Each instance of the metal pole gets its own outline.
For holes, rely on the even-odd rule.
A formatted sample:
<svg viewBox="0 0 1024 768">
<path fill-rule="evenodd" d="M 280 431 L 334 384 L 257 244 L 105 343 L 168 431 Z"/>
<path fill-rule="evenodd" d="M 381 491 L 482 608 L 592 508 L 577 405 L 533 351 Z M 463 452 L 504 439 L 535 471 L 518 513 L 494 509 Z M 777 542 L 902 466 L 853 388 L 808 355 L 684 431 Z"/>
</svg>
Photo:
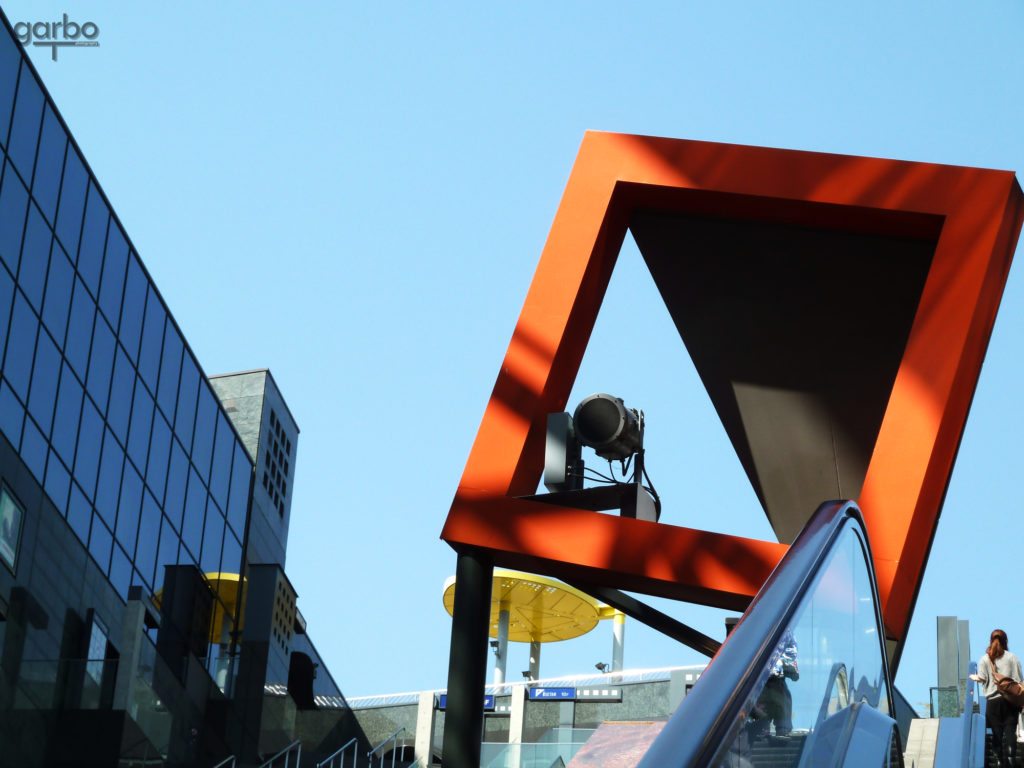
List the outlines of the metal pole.
<svg viewBox="0 0 1024 768">
<path fill-rule="evenodd" d="M 620 611 L 616 611 L 613 620 L 613 639 L 612 672 L 619 672 L 623 669 L 624 651 L 624 642 L 625 614 Z"/>
<path fill-rule="evenodd" d="M 531 681 L 537 680 L 540 676 L 539 671 L 541 644 L 539 641 L 531 641 L 530 646 L 529 672 Z"/>
<path fill-rule="evenodd" d="M 453 768 L 476 768 L 480 765 L 484 694 L 486 678 L 493 568 L 493 560 L 483 552 L 470 550 L 458 554 L 456 573 L 456 586 L 453 606 L 446 716 L 442 749 L 442 763 Z"/>
<path fill-rule="evenodd" d="M 507 603 L 502 603 L 499 614 L 497 637 L 497 644 L 494 673 L 494 685 L 500 687 L 495 693 L 503 693 L 505 688 L 500 688 L 505 683 L 507 664 L 507 653 L 510 612 Z"/>
</svg>

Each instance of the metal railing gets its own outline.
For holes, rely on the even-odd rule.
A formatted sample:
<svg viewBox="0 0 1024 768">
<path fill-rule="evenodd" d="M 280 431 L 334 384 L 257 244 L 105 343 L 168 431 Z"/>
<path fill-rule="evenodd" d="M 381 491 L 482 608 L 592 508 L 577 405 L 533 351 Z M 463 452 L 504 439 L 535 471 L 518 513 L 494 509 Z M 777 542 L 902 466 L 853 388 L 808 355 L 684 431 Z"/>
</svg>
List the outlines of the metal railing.
<svg viewBox="0 0 1024 768">
<path fill-rule="evenodd" d="M 280 768 L 289 768 L 289 766 L 296 768 L 300 765 L 301 755 L 301 740 L 296 740 L 261 764 L 259 768 L 277 768 L 275 762 L 283 757 L 285 761 L 280 764 Z M 294 763 L 290 761 L 293 754 L 295 758 Z"/>
<path fill-rule="evenodd" d="M 334 763 L 335 759 L 338 759 L 337 768 L 344 768 L 345 761 L 344 760 L 345 753 L 351 749 L 352 757 L 351 768 L 356 768 L 358 756 L 358 738 L 352 738 L 346 744 L 326 758 L 316 764 L 316 768 L 335 768 Z"/>
<path fill-rule="evenodd" d="M 401 736 L 401 749 L 404 754 L 405 747 L 405 734 L 406 728 L 403 726 L 392 734 L 371 750 L 366 754 L 372 766 L 376 753 L 381 752 L 388 744 L 392 745 L 391 756 L 391 768 L 395 768 L 398 749 L 398 737 Z M 380 756 L 375 758 L 379 761 L 380 765 L 384 765 L 383 752 Z"/>
<path fill-rule="evenodd" d="M 236 757 L 232 754 L 227 757 L 212 767 L 213 768 L 236 768 Z"/>
</svg>

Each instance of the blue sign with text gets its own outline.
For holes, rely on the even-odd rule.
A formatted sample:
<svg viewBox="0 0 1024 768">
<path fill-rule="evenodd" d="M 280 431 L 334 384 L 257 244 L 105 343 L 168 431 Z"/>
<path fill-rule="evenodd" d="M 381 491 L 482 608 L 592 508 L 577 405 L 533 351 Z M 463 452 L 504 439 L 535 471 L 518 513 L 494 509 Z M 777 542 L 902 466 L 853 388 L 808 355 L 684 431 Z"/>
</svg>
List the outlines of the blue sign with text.
<svg viewBox="0 0 1024 768">
<path fill-rule="evenodd" d="M 576 697 L 576 689 L 573 687 L 531 687 L 529 691 L 529 700 L 574 700 Z"/>
<path fill-rule="evenodd" d="M 495 707 L 495 699 L 494 695 L 484 695 L 484 711 L 493 711 Z M 447 697 L 446 693 L 438 696 L 438 708 L 442 710 L 446 709 Z"/>
</svg>

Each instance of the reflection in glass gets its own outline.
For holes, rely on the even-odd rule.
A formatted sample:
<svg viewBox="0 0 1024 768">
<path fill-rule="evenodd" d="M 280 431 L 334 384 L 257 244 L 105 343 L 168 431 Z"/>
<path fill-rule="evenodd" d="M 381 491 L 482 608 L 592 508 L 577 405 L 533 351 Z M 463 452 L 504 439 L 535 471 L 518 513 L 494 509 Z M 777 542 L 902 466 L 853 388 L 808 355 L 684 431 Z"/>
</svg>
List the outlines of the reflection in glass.
<svg viewBox="0 0 1024 768">
<path fill-rule="evenodd" d="M 768 754 L 777 766 L 798 766 L 802 753 L 809 750 L 815 754 L 832 754 L 837 745 L 836 734 L 846 733 L 848 723 L 861 722 L 856 707 L 867 706 L 887 715 L 889 696 L 882 645 L 878 634 L 874 600 L 863 547 L 857 531 L 848 527 L 792 620 L 762 677 L 762 682 L 744 709 L 748 714 L 726 754 L 716 763 L 721 766 L 740 766 L 765 760 Z"/>
</svg>

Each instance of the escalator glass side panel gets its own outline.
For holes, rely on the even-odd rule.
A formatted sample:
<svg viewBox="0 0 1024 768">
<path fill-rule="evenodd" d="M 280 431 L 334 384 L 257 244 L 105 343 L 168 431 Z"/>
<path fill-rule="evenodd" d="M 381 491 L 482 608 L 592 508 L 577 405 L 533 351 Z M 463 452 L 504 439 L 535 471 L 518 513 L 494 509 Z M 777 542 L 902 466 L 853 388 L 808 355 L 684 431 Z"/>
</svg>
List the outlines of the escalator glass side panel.
<svg viewBox="0 0 1024 768">
<path fill-rule="evenodd" d="M 831 533 L 826 525 L 807 533 L 811 545 L 819 550 L 813 562 L 795 552 L 795 565 L 784 560 L 641 763 L 642 768 L 655 765 L 739 767 L 766 765 L 794 768 L 821 764 L 810 760 L 812 753 L 836 760 L 854 737 L 855 709 L 869 708 L 888 725 L 880 758 L 872 765 L 888 764 L 891 699 L 889 678 L 884 653 L 876 588 L 869 568 L 870 556 L 858 510 L 850 504 L 838 518 L 832 509 Z M 702 745 L 685 726 L 714 721 L 714 736 L 704 735 Z M 732 685 L 738 693 L 727 700 L 709 684 L 717 681 L 717 686 Z M 789 578 L 797 566 L 806 569 L 802 579 Z M 771 625 L 771 611 L 783 618 L 779 624 Z M 807 527 L 829 511 L 823 507 Z M 757 645 L 757 632 L 765 632 L 760 649 Z M 717 705 L 720 709 L 711 718 L 706 712 Z"/>
<path fill-rule="evenodd" d="M 763 686 L 745 709 L 749 712 L 732 745 L 716 764 L 723 766 L 741 765 L 744 759 L 757 766 L 760 757 L 770 754 L 774 765 L 798 767 L 804 750 L 813 755 L 834 755 L 850 738 L 846 731 L 852 726 L 851 705 L 866 705 L 888 715 L 889 696 L 873 594 L 861 538 L 855 527 L 845 528 L 770 659 Z M 820 765 L 817 757 L 803 765 Z M 886 755 L 888 748 L 888 730 L 884 738 Z"/>
</svg>

